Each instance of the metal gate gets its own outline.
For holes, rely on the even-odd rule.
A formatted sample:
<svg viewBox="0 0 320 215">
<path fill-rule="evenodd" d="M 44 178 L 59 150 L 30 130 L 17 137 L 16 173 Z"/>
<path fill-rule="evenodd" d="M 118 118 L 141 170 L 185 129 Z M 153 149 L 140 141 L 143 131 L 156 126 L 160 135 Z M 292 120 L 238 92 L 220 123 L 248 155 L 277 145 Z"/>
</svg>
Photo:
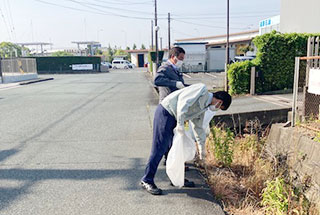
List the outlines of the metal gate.
<svg viewBox="0 0 320 215">
<path fill-rule="evenodd" d="M 313 86 L 316 82 L 320 83 L 320 55 L 319 37 L 310 37 L 308 40 L 307 57 L 295 57 L 295 67 L 294 84 L 293 95 L 292 118 L 292 126 L 295 126 L 297 118 L 305 120 L 311 117 L 319 117 L 320 101 L 320 93 L 314 90 L 310 91 L 310 80 Z M 306 66 L 299 66 L 302 64 L 306 61 Z M 320 86 L 316 85 L 319 89 L 320 92 Z M 302 69 L 307 68 L 304 70 Z"/>
</svg>

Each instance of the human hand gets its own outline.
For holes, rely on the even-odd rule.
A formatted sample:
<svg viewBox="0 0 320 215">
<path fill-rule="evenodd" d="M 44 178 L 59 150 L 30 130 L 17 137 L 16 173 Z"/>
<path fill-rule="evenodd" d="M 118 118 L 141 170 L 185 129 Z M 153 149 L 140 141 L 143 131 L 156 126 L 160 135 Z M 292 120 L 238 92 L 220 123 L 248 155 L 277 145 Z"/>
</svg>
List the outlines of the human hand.
<svg viewBox="0 0 320 215">
<path fill-rule="evenodd" d="M 176 88 L 181 89 L 185 87 L 183 83 L 181 81 L 177 81 L 176 84 Z"/>
</svg>

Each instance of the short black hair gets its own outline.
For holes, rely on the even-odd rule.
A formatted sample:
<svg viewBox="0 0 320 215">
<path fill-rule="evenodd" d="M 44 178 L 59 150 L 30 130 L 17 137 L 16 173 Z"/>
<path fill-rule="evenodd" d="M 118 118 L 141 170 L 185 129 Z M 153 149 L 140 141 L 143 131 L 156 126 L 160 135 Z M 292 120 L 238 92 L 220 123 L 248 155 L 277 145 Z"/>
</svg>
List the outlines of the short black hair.
<svg viewBox="0 0 320 215">
<path fill-rule="evenodd" d="M 169 57 L 170 59 L 173 55 L 174 56 L 178 57 L 181 53 L 185 54 L 185 50 L 182 48 L 177 46 L 172 48 L 171 48 L 169 53 Z"/>
<path fill-rule="evenodd" d="M 231 98 L 230 94 L 225 91 L 219 91 L 214 93 L 213 92 L 213 96 L 218 99 L 223 101 L 222 105 L 221 106 L 221 110 L 227 110 L 229 107 L 232 101 L 232 96 Z"/>
</svg>

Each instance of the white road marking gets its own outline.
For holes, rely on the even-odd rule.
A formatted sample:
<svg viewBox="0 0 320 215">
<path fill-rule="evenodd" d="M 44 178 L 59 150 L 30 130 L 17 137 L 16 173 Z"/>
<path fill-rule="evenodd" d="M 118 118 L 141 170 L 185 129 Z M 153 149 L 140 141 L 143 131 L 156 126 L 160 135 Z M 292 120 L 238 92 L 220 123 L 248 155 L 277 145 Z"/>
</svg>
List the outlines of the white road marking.
<svg viewBox="0 0 320 215">
<path fill-rule="evenodd" d="M 191 76 L 184 73 L 183 75 L 191 79 L 192 77 Z"/>
<path fill-rule="evenodd" d="M 283 102 L 276 100 L 273 98 L 266 96 L 255 96 L 252 98 L 254 98 L 261 101 L 268 102 L 269 102 L 276 105 L 284 107 L 289 107 L 291 106 L 287 104 L 283 104 Z"/>
<path fill-rule="evenodd" d="M 205 73 L 207 75 L 215 78 L 219 78 L 218 77 L 209 73 Z"/>
</svg>

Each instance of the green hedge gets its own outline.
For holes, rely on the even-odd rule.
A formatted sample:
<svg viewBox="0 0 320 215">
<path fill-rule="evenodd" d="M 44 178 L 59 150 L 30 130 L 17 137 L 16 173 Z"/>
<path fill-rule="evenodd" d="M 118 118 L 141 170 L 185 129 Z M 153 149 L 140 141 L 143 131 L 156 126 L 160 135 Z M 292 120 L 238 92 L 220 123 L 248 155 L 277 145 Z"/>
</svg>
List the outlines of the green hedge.
<svg viewBox="0 0 320 215">
<path fill-rule="evenodd" d="M 319 36 L 312 34 L 298 34 L 296 33 L 284 34 L 274 31 L 270 33 L 255 37 L 253 42 L 257 48 L 257 58 L 250 62 L 241 62 L 235 63 L 229 66 L 228 73 L 230 93 L 237 94 L 248 93 L 250 85 L 250 71 L 252 66 L 255 66 L 259 74 L 256 80 L 256 92 L 259 93 L 281 90 L 292 89 L 293 85 L 294 70 L 295 64 L 295 57 L 300 56 L 307 56 L 307 41 L 309 36 Z M 303 68 L 302 64 L 301 68 Z"/>
<path fill-rule="evenodd" d="M 238 94 L 247 93 L 249 92 L 250 82 L 250 75 L 251 67 L 255 65 L 250 61 L 244 61 L 242 62 L 238 62 L 230 65 L 228 71 L 229 89 L 229 93 L 233 94 Z"/>
</svg>

